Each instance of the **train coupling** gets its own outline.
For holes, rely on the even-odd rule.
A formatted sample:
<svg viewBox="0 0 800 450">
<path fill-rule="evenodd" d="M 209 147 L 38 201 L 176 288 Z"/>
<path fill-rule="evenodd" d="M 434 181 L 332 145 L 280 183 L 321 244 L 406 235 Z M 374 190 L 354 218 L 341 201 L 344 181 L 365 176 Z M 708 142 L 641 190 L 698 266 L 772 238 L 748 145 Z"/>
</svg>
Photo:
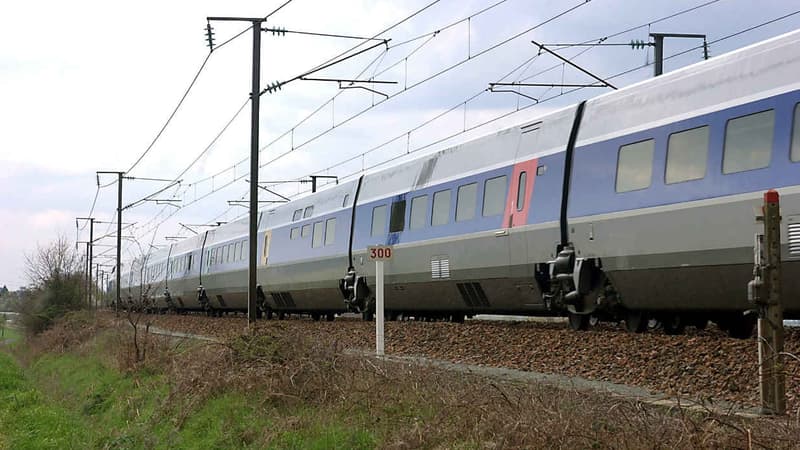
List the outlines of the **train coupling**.
<svg viewBox="0 0 800 450">
<path fill-rule="evenodd" d="M 339 289 L 343 296 L 346 308 L 351 312 L 361 313 L 367 310 L 369 298 L 371 291 L 367 283 L 366 276 L 358 275 L 353 267 L 349 267 L 344 277 L 339 280 Z"/>
</svg>

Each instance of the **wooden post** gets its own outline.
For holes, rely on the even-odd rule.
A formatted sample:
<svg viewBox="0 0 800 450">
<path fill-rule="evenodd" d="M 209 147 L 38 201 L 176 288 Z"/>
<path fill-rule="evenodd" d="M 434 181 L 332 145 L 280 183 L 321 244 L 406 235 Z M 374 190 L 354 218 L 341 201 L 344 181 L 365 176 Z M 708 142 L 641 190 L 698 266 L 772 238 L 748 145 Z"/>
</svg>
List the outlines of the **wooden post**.
<svg viewBox="0 0 800 450">
<path fill-rule="evenodd" d="M 762 414 L 784 414 L 786 406 L 785 391 L 785 378 L 783 361 L 784 343 L 783 311 L 780 299 L 781 287 L 781 273 L 780 212 L 779 195 L 777 191 L 771 190 L 764 194 L 763 218 L 764 224 L 764 237 L 763 296 L 758 303 L 759 310 L 758 333 L 759 373 L 761 408 Z"/>
</svg>

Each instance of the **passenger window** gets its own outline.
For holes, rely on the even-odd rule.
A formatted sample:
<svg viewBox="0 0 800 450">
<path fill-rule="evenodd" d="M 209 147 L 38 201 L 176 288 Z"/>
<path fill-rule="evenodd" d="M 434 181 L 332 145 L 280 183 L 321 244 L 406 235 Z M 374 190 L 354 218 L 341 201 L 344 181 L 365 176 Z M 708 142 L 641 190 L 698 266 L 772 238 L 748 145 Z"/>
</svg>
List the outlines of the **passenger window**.
<svg viewBox="0 0 800 450">
<path fill-rule="evenodd" d="M 232 257 L 235 260 L 233 261 L 238 261 L 240 253 L 241 253 L 241 241 L 237 242 L 236 241 L 234 248 L 234 253 Z"/>
<path fill-rule="evenodd" d="M 774 109 L 732 119 L 727 122 L 725 138 L 723 162 L 723 173 L 727 174 L 768 167 L 770 160 L 775 118 Z"/>
<path fill-rule="evenodd" d="M 414 229 L 422 228 L 425 226 L 427 213 L 427 205 L 428 195 L 421 195 L 413 198 L 411 202 L 410 221 L 409 228 Z"/>
<path fill-rule="evenodd" d="M 313 206 L 310 206 L 306 207 L 303 214 L 303 218 L 308 218 L 312 216 L 313 212 Z"/>
<path fill-rule="evenodd" d="M 331 218 L 326 221 L 325 230 L 325 234 L 324 245 L 326 246 L 334 244 L 335 234 L 336 218 Z"/>
<path fill-rule="evenodd" d="M 405 224 L 405 220 L 406 200 L 401 200 L 392 203 L 391 215 L 390 222 L 390 232 L 399 232 L 404 230 Z"/>
<path fill-rule="evenodd" d="M 295 227 L 291 229 L 290 234 L 290 239 L 293 240 L 297 239 L 300 235 L 300 227 Z"/>
<path fill-rule="evenodd" d="M 650 186 L 652 177 L 652 170 L 654 150 L 654 140 L 651 139 L 639 142 L 622 146 L 619 148 L 616 184 L 616 192 L 625 192 L 644 189 Z"/>
<path fill-rule="evenodd" d="M 523 171 L 519 174 L 518 185 L 518 190 L 516 200 L 516 209 L 518 212 L 523 210 L 526 196 L 527 186 L 527 172 Z"/>
<path fill-rule="evenodd" d="M 794 113 L 794 119 L 792 135 L 791 161 L 795 162 L 800 161 L 800 118 L 797 116 L 800 111 L 800 103 L 798 103 L 795 108 Z"/>
<path fill-rule="evenodd" d="M 228 245 L 227 256 L 226 262 L 230 262 L 234 260 L 235 260 L 234 255 L 234 244 L 232 243 Z"/>
<path fill-rule="evenodd" d="M 311 225 L 309 224 L 304 224 L 301 230 L 301 237 L 304 238 L 308 237 L 311 231 Z"/>
<path fill-rule="evenodd" d="M 703 126 L 669 135 L 665 180 L 667 184 L 704 178 L 706 172 L 709 143 L 709 126 Z"/>
<path fill-rule="evenodd" d="M 384 234 L 385 229 L 386 225 L 386 205 L 382 205 L 373 208 L 372 220 L 371 231 L 371 236 L 378 236 Z"/>
<path fill-rule="evenodd" d="M 240 260 L 243 260 L 249 256 L 249 249 L 248 242 L 250 242 L 246 239 L 242 241 L 242 251 L 240 254 Z"/>
<path fill-rule="evenodd" d="M 348 205 L 349 199 L 349 194 L 345 194 L 342 205 L 342 207 L 346 207 Z"/>
<path fill-rule="evenodd" d="M 302 214 L 302 209 L 299 209 L 294 211 L 292 221 L 296 221 L 300 219 Z"/>
<path fill-rule="evenodd" d="M 484 192 L 482 214 L 485 217 L 493 216 L 502 214 L 505 209 L 506 190 L 507 178 L 505 175 L 486 180 L 484 184 Z"/>
<path fill-rule="evenodd" d="M 323 242 L 324 223 L 321 221 L 314 223 L 313 227 L 312 248 L 315 248 L 321 246 Z"/>
<path fill-rule="evenodd" d="M 432 215 L 431 224 L 434 226 L 447 224 L 449 222 L 449 218 L 451 198 L 451 190 L 443 190 L 435 193 L 433 197 Z"/>
<path fill-rule="evenodd" d="M 456 222 L 464 221 L 472 219 L 475 215 L 477 195 L 477 183 L 471 183 L 459 187 L 457 193 L 456 216 Z"/>
</svg>

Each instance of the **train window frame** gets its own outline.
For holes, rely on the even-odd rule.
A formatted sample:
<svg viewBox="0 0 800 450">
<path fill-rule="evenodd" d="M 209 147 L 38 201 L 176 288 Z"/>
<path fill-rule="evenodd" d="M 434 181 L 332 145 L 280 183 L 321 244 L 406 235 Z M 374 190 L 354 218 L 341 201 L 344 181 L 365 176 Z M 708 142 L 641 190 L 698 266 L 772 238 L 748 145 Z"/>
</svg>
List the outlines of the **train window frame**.
<svg viewBox="0 0 800 450">
<path fill-rule="evenodd" d="M 427 194 L 422 195 L 419 195 L 412 198 L 410 206 L 409 221 L 409 230 L 424 228 L 427 222 L 428 198 Z"/>
<path fill-rule="evenodd" d="M 343 200 L 342 205 L 343 209 L 345 207 L 347 207 L 349 200 L 350 196 L 349 192 L 348 194 L 345 194 Z"/>
<path fill-rule="evenodd" d="M 521 171 L 518 177 L 518 189 L 516 199 L 516 211 L 521 212 L 524 208 L 524 204 L 526 200 L 527 188 L 527 171 Z"/>
<path fill-rule="evenodd" d="M 389 223 L 389 233 L 393 233 L 400 232 L 404 231 L 405 227 L 405 222 L 406 202 L 405 198 L 391 203 L 391 211 Z"/>
<path fill-rule="evenodd" d="M 191 269 L 192 263 L 193 257 L 192 259 L 192 254 L 188 254 L 186 271 L 190 271 Z"/>
<path fill-rule="evenodd" d="M 311 224 L 309 223 L 305 223 L 301 228 L 301 239 L 304 239 L 311 235 Z"/>
<path fill-rule="evenodd" d="M 231 242 L 228 246 L 226 263 L 227 262 L 230 262 L 235 261 L 235 258 L 233 254 L 234 248 L 234 244 L 232 243 Z"/>
<path fill-rule="evenodd" d="M 234 261 L 238 261 L 239 257 L 239 255 L 241 252 L 241 241 L 237 241 L 234 245 L 234 252 L 233 259 Z"/>
<path fill-rule="evenodd" d="M 290 240 L 295 240 L 299 238 L 300 236 L 300 232 L 301 228 L 299 227 L 292 227 L 290 231 Z"/>
<path fill-rule="evenodd" d="M 297 221 L 301 219 L 303 210 L 302 209 L 298 209 L 293 212 L 292 221 Z"/>
<path fill-rule="evenodd" d="M 800 162 L 800 101 L 795 106 L 793 115 L 792 134 L 790 145 L 790 162 Z"/>
<path fill-rule="evenodd" d="M 371 237 L 384 235 L 386 228 L 388 224 L 387 218 L 388 208 L 386 204 L 382 204 L 374 207 L 372 211 L 371 228 L 370 235 Z M 378 224 L 382 225 L 379 227 L 375 226 Z"/>
<path fill-rule="evenodd" d="M 313 205 L 306 207 L 303 212 L 303 219 L 311 217 L 313 214 L 313 209 L 314 209 Z"/>
<path fill-rule="evenodd" d="M 240 255 L 240 260 L 245 260 L 247 256 L 248 255 L 249 255 L 248 239 L 243 239 L 242 242 L 242 249 Z M 245 249 L 248 249 L 248 253 L 245 253 Z"/>
<path fill-rule="evenodd" d="M 312 248 L 317 248 L 323 246 L 324 240 L 324 228 L 325 222 L 321 221 L 318 221 L 313 224 L 312 240 L 311 245 Z"/>
<path fill-rule="evenodd" d="M 336 217 L 327 219 L 325 222 L 324 241 L 324 246 L 328 246 L 334 244 L 335 240 Z"/>
<path fill-rule="evenodd" d="M 653 171 L 655 152 L 655 138 L 648 138 L 622 145 L 618 148 L 617 157 L 617 164 L 615 180 L 615 193 L 621 193 L 645 190 L 652 186 L 653 178 Z M 649 155 L 647 167 L 649 168 L 646 185 L 642 184 L 636 184 L 632 186 L 627 180 L 627 178 L 622 178 L 627 184 L 620 186 L 621 175 L 629 171 L 634 172 L 643 167 L 637 167 L 634 165 L 628 167 L 623 164 L 628 162 L 628 159 L 623 157 L 629 154 L 636 155 L 632 151 L 640 153 L 648 152 Z M 644 150 L 636 150 L 643 145 L 650 146 Z"/>
<path fill-rule="evenodd" d="M 456 201 L 456 207 L 455 222 L 462 222 L 471 220 L 475 218 L 477 207 L 477 194 L 478 182 L 472 182 L 459 186 L 457 190 Z"/>
<path fill-rule="evenodd" d="M 704 179 L 707 174 L 710 145 L 710 125 L 702 125 L 695 127 L 670 133 L 667 139 L 667 144 L 664 177 L 664 183 L 668 185 Z M 670 168 L 675 166 L 671 162 L 670 158 L 673 149 L 678 150 L 684 150 L 686 147 L 673 147 L 673 138 L 681 136 L 686 136 L 690 133 L 695 133 L 702 130 L 705 131 L 705 144 L 703 147 L 702 158 L 692 162 L 702 162 L 702 172 L 699 176 L 693 175 L 688 178 L 684 175 L 685 171 L 680 171 L 677 178 L 670 179 Z M 690 153 L 692 156 L 694 153 Z"/>
<path fill-rule="evenodd" d="M 450 215 L 452 199 L 452 189 L 445 189 L 436 192 L 433 194 L 432 203 L 431 226 L 436 226 L 447 225 L 450 221 Z M 445 198 L 447 202 L 443 202 Z M 438 216 L 440 220 L 436 220 Z M 442 217 L 445 221 L 441 221 Z M 444 206 L 439 207 L 440 205 Z"/>
<path fill-rule="evenodd" d="M 734 117 L 727 120 L 725 126 L 722 163 L 722 173 L 726 175 L 760 169 L 766 168 L 770 166 L 775 138 L 776 114 L 774 108 L 764 110 Z M 730 135 L 732 123 L 743 123 L 738 121 L 742 121 L 746 119 L 750 119 L 761 115 L 766 115 L 763 117 L 770 117 L 769 137 L 769 141 L 764 162 L 759 162 L 760 165 L 728 167 L 732 164 L 728 161 L 735 161 L 734 156 L 740 156 L 741 150 L 737 152 L 731 152 L 732 147 L 730 143 L 735 142 Z M 751 159 L 754 154 L 758 155 L 752 150 L 746 155 Z M 747 132 L 748 138 L 753 138 L 751 137 L 757 133 Z"/>
<path fill-rule="evenodd" d="M 505 175 L 495 176 L 484 181 L 482 208 L 481 212 L 483 217 L 490 217 L 502 215 L 505 210 L 508 182 L 508 177 Z"/>
</svg>

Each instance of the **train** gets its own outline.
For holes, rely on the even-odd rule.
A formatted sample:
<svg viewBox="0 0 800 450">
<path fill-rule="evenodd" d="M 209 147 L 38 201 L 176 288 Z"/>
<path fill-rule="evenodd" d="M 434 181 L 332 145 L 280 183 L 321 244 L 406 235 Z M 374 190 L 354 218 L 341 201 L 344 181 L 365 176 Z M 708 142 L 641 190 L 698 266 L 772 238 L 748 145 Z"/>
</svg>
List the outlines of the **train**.
<svg viewBox="0 0 800 450">
<path fill-rule="evenodd" d="M 786 318 L 800 318 L 800 80 L 800 32 L 795 31 L 547 113 L 529 115 L 516 126 L 360 176 L 259 212 L 257 252 L 258 311 L 267 316 L 303 313 L 330 320 L 349 310 L 370 319 L 374 313 L 375 268 L 365 253 L 370 245 L 392 245 L 393 258 L 385 264 L 385 315 L 390 320 L 402 317 L 435 318 L 458 322 L 477 314 L 566 316 L 571 328 L 582 331 L 598 321 L 622 321 L 630 332 L 643 332 L 657 320 L 668 334 L 682 333 L 686 326 L 702 327 L 712 320 L 734 337 L 750 336 L 755 321 L 746 291 L 753 274 L 754 234 L 759 230 L 754 213 L 767 189 L 777 189 L 781 195 L 782 293 Z M 123 302 L 147 296 L 156 310 L 222 312 L 248 309 L 248 218 L 221 225 L 126 262 L 122 274 Z"/>
</svg>

